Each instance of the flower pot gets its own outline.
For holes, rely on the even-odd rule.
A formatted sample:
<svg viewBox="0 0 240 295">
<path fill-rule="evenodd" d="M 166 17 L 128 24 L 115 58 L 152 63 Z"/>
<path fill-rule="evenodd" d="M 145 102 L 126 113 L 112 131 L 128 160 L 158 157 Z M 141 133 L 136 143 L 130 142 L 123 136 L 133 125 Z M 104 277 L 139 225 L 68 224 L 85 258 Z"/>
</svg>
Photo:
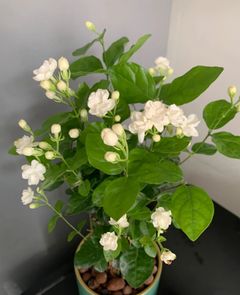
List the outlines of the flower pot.
<svg viewBox="0 0 240 295">
<path fill-rule="evenodd" d="M 147 287 L 142 291 L 139 293 L 136 294 L 138 295 L 156 295 L 157 293 L 158 288 L 160 280 L 160 278 L 162 270 L 162 262 L 160 259 L 160 251 L 158 247 L 157 246 L 158 255 L 157 253 L 158 265 L 158 270 L 152 283 L 152 284 Z M 98 295 L 100 294 L 93 291 L 93 290 L 89 288 L 85 282 L 83 280 L 80 274 L 79 269 L 75 266 L 74 268 L 77 281 L 78 288 L 79 292 L 80 295 Z M 77 251 L 79 250 L 83 242 L 83 240 L 79 245 L 77 249 Z"/>
</svg>

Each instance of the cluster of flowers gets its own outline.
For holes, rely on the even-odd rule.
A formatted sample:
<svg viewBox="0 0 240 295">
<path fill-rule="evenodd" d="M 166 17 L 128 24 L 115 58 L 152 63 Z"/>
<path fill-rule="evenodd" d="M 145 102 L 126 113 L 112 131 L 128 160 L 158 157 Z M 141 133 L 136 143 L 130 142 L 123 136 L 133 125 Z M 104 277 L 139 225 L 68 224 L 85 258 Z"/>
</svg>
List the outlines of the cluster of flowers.
<svg viewBox="0 0 240 295">
<path fill-rule="evenodd" d="M 163 207 L 159 207 L 152 213 L 151 217 L 151 221 L 153 225 L 156 229 L 158 233 L 158 236 L 162 233 L 168 229 L 172 222 L 171 211 L 166 211 Z M 118 235 L 113 231 L 114 232 L 109 232 L 102 234 L 100 241 L 100 243 L 103 247 L 104 251 L 116 251 L 118 247 Z M 113 220 L 115 219 L 110 218 L 109 223 L 109 224 L 122 230 L 128 227 L 129 223 L 127 219 L 127 215 L 125 214 L 117 221 Z M 171 265 L 172 261 L 176 259 L 176 255 L 168 249 L 164 249 L 161 253 L 160 259 L 165 263 Z"/>
<path fill-rule="evenodd" d="M 170 64 L 169 60 L 165 57 L 161 57 L 163 56 L 159 57 L 155 60 L 155 67 L 149 68 L 149 73 L 153 76 L 159 76 L 164 78 L 162 79 L 165 79 L 173 74 L 173 70 L 170 66 Z"/>
</svg>

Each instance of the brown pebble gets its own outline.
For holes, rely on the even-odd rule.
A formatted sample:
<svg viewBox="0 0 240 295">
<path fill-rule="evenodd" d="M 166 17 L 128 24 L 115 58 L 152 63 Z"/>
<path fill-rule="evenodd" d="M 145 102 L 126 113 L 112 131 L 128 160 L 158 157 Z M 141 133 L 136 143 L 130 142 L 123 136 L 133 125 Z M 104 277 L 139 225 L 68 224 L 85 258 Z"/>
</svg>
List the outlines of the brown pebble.
<svg viewBox="0 0 240 295">
<path fill-rule="evenodd" d="M 100 284 L 102 284 L 106 283 L 107 279 L 107 274 L 104 272 L 100 272 L 102 273 L 97 273 L 96 276 L 96 281 Z"/>
<path fill-rule="evenodd" d="M 88 271 L 89 268 L 80 268 L 79 271 L 80 273 L 84 273 Z"/>
<path fill-rule="evenodd" d="M 88 285 L 92 290 L 94 290 L 98 288 L 99 286 L 99 284 L 95 281 L 97 280 L 91 280 Z"/>
<path fill-rule="evenodd" d="M 118 291 L 124 288 L 125 286 L 125 281 L 121 278 L 114 278 L 110 280 L 107 286 L 107 289 L 110 291 Z"/>
<path fill-rule="evenodd" d="M 96 277 L 94 276 L 96 276 L 98 272 L 93 268 L 92 269 L 92 276 Z"/>
<path fill-rule="evenodd" d="M 154 278 L 152 275 L 144 282 L 146 285 L 149 285 L 153 282 Z"/>
<path fill-rule="evenodd" d="M 113 292 L 113 295 L 120 295 L 124 294 L 120 291 L 115 291 L 117 292 Z"/>
<path fill-rule="evenodd" d="M 128 285 L 126 286 L 125 286 L 123 290 L 123 294 L 126 295 L 132 294 L 132 287 Z"/>
<path fill-rule="evenodd" d="M 153 274 L 157 273 L 158 269 L 156 265 L 155 264 L 153 270 L 152 274 Z"/>
<path fill-rule="evenodd" d="M 82 276 L 83 281 L 86 282 L 91 278 L 91 273 L 87 272 L 85 272 Z"/>
</svg>

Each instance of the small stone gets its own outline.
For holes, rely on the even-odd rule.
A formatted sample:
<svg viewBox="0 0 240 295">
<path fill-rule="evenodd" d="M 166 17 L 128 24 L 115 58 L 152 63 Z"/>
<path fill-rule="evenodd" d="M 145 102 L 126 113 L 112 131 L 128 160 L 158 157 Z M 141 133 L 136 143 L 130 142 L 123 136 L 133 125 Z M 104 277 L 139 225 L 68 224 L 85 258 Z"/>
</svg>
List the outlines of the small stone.
<svg viewBox="0 0 240 295">
<path fill-rule="evenodd" d="M 94 276 L 96 276 L 98 272 L 93 268 L 92 269 L 92 276 L 96 277 Z"/>
<path fill-rule="evenodd" d="M 156 265 L 155 264 L 153 270 L 152 274 L 153 274 L 157 273 L 158 269 Z"/>
<path fill-rule="evenodd" d="M 99 286 L 99 284 L 95 281 L 97 280 L 91 280 L 88 285 L 92 290 L 94 290 L 98 288 Z"/>
<path fill-rule="evenodd" d="M 96 281 L 100 284 L 105 284 L 107 280 L 107 274 L 104 272 L 100 272 L 102 273 L 97 273 L 96 276 Z"/>
<path fill-rule="evenodd" d="M 82 276 L 83 281 L 86 282 L 89 280 L 90 280 L 91 276 L 91 273 L 87 272 L 85 272 Z"/>
<path fill-rule="evenodd" d="M 150 285 L 153 281 L 154 279 L 153 275 L 151 275 L 145 282 L 146 285 Z"/>
<path fill-rule="evenodd" d="M 83 268 L 79 269 L 80 273 L 84 273 L 87 272 L 89 268 Z"/>
<path fill-rule="evenodd" d="M 117 292 L 113 292 L 113 295 L 120 295 L 124 294 L 120 291 L 115 291 Z"/>
<path fill-rule="evenodd" d="M 118 291 L 124 288 L 125 286 L 125 281 L 121 278 L 115 278 L 111 280 L 110 280 L 107 286 L 107 289 L 110 291 Z"/>
<path fill-rule="evenodd" d="M 132 287 L 128 285 L 126 286 L 125 286 L 123 290 L 123 294 L 126 295 L 132 294 Z"/>
</svg>

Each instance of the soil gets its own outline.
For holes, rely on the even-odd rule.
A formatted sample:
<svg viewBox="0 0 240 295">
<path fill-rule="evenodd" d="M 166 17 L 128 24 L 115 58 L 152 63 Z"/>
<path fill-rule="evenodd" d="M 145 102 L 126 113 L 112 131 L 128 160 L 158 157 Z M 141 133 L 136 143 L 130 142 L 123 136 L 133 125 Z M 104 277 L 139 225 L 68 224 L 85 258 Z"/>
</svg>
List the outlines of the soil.
<svg viewBox="0 0 240 295">
<path fill-rule="evenodd" d="M 128 285 L 126 281 L 122 278 L 120 272 L 116 269 L 109 265 L 108 269 L 104 272 L 98 272 L 92 268 L 86 269 L 79 269 L 79 272 L 83 280 L 88 286 L 91 289 L 95 292 L 102 295 L 134 295 L 139 293 L 145 289 L 150 285 L 151 285 L 157 273 L 158 268 L 155 260 L 153 272 L 149 278 L 145 282 L 141 287 L 135 289 Z"/>
</svg>

